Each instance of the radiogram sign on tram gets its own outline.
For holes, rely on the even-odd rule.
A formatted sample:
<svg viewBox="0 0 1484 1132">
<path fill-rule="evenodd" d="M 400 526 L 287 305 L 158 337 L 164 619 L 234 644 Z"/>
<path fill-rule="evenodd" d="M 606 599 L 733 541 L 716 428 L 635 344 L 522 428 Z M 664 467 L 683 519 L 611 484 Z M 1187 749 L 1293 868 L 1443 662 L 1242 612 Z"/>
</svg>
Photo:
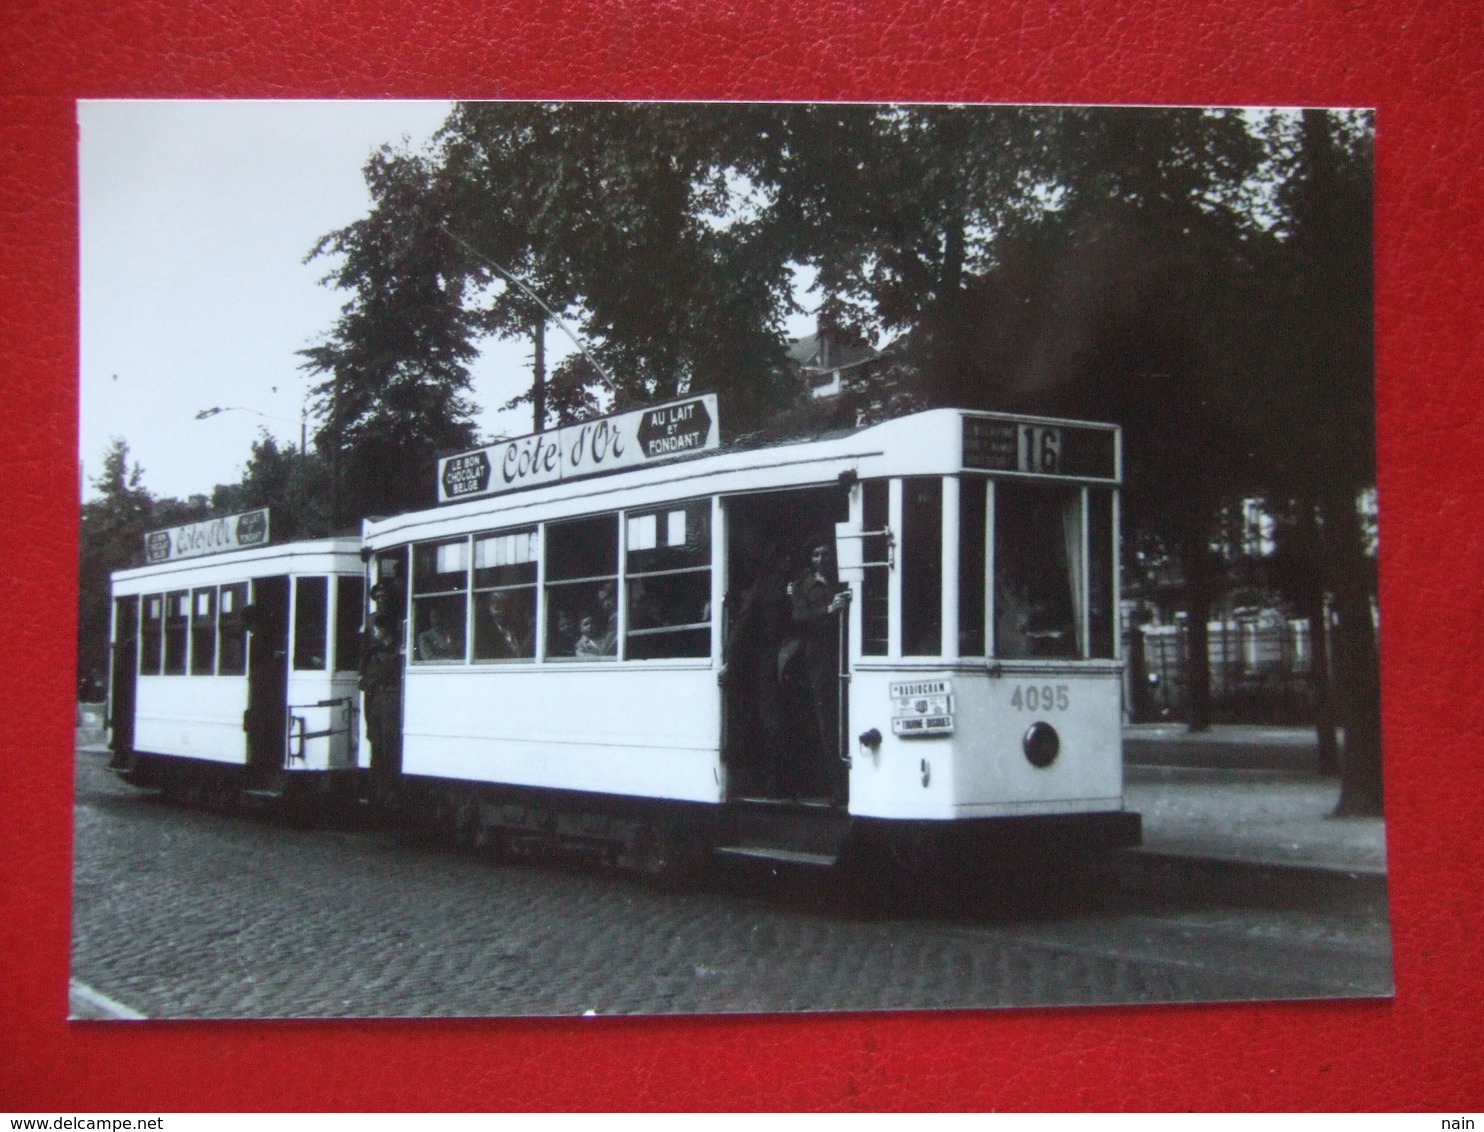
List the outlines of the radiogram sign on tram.
<svg viewBox="0 0 1484 1132">
<path fill-rule="evenodd" d="M 151 564 L 224 552 L 267 544 L 269 540 L 269 513 L 266 508 L 188 524 L 148 533 L 144 536 L 146 560 Z"/>
<path fill-rule="evenodd" d="M 716 394 L 704 395 L 519 437 L 439 460 L 439 503 L 447 503 L 609 471 L 633 467 L 719 447 Z"/>
</svg>

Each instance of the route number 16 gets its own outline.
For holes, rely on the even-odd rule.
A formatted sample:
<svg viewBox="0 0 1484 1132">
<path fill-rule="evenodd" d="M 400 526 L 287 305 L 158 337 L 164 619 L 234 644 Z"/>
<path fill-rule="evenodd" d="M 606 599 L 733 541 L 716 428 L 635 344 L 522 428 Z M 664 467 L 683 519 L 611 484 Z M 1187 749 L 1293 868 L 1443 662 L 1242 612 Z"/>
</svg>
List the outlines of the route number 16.
<svg viewBox="0 0 1484 1132">
<path fill-rule="evenodd" d="M 1055 474 L 1060 472 L 1062 435 L 1060 428 L 1029 425 L 1022 425 L 1019 430 L 1018 457 L 1018 469 L 1023 472 Z"/>
<path fill-rule="evenodd" d="M 1069 688 L 1066 684 L 1052 686 L 1054 685 L 1016 685 L 1009 704 L 1017 710 L 1032 711 L 1067 711 L 1070 705 Z"/>
</svg>

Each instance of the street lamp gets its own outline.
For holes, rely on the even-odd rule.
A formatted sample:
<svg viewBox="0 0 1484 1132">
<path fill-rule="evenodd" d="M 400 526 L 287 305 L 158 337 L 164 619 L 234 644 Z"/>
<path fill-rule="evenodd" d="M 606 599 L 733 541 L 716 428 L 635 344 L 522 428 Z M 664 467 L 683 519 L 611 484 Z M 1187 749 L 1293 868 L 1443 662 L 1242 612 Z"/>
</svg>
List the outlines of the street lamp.
<svg viewBox="0 0 1484 1132">
<path fill-rule="evenodd" d="M 195 420 L 204 420 L 228 412 L 236 411 L 245 412 L 268 419 L 292 423 L 291 419 L 271 414 L 264 413 L 258 410 L 242 406 L 215 406 L 196 412 Z M 301 437 L 300 452 L 301 458 L 307 455 L 307 404 L 301 408 Z"/>
</svg>

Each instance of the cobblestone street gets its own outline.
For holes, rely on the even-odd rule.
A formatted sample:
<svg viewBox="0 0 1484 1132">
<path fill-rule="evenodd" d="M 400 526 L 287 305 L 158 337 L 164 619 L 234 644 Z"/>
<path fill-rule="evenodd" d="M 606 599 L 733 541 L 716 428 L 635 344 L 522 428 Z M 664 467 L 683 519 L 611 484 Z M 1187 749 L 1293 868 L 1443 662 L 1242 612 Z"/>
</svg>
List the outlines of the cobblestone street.
<svg viewBox="0 0 1484 1132">
<path fill-rule="evenodd" d="M 1231 907 L 1186 898 L 1161 908 L 1096 879 L 1073 882 L 1055 900 L 1027 899 L 1010 888 L 940 899 L 912 912 L 859 907 L 831 879 L 719 873 L 678 892 L 579 864 L 510 864 L 442 850 L 383 829 L 299 829 L 264 816 L 193 810 L 138 793 L 112 780 L 101 753 L 78 754 L 73 961 L 74 986 L 150 1018 L 556 1015 L 874 1010 L 1386 994 L 1390 976 L 1384 907 Z"/>
</svg>

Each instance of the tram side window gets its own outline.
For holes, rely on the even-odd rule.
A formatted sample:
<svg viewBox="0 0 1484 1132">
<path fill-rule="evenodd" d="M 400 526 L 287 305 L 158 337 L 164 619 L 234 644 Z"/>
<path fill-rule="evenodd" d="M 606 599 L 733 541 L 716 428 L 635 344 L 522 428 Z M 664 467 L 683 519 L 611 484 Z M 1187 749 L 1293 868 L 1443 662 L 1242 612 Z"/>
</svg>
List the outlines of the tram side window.
<svg viewBox="0 0 1484 1132">
<path fill-rule="evenodd" d="M 903 480 L 902 597 L 903 655 L 916 656 L 942 654 L 942 480 L 936 477 L 912 477 Z"/>
<path fill-rule="evenodd" d="M 710 656 L 711 584 L 711 504 L 709 499 L 627 514 L 625 524 L 627 613 L 625 633 L 625 657 L 629 659 L 692 658 Z"/>
<path fill-rule="evenodd" d="M 1083 653 L 1080 637 L 1083 586 L 1081 496 L 1079 489 L 1004 482 L 996 484 L 994 526 L 994 621 L 995 655 L 1000 658 L 1078 658 Z"/>
<path fill-rule="evenodd" d="M 186 670 L 189 636 L 190 608 L 190 591 L 177 591 L 167 595 L 165 606 L 164 658 L 163 671 L 165 675 L 184 675 Z"/>
<path fill-rule="evenodd" d="M 360 666 L 360 638 L 364 599 L 365 584 L 363 577 L 352 575 L 343 575 L 336 578 L 336 609 L 333 669 L 338 672 L 356 671 Z"/>
<path fill-rule="evenodd" d="M 605 659 L 617 657 L 618 614 L 617 597 L 618 515 L 612 514 L 546 525 L 546 630 L 545 655 L 549 658 Z"/>
<path fill-rule="evenodd" d="M 417 545 L 413 553 L 413 662 L 418 663 L 455 663 L 465 661 L 468 585 L 469 540 L 461 539 Z"/>
<path fill-rule="evenodd" d="M 140 674 L 145 675 L 159 675 L 161 671 L 163 648 L 164 595 L 154 594 L 144 597 L 140 644 Z"/>
<path fill-rule="evenodd" d="M 536 527 L 518 530 L 475 536 L 473 556 L 474 618 L 473 657 L 476 661 L 535 659 L 537 565 L 539 542 Z"/>
<path fill-rule="evenodd" d="M 326 667 L 326 643 L 328 624 L 328 581 L 324 576 L 298 577 L 295 581 L 295 617 L 293 666 L 296 671 L 323 671 Z"/>
<path fill-rule="evenodd" d="M 863 483 L 863 528 L 866 533 L 863 543 L 862 622 L 862 654 L 886 656 L 889 646 L 889 600 L 890 536 L 887 532 L 889 520 L 889 485 L 887 480 L 870 480 Z"/>
<path fill-rule="evenodd" d="M 216 591 L 213 586 L 195 589 L 192 594 L 191 641 L 190 671 L 194 675 L 212 675 L 215 670 L 216 648 Z"/>
<path fill-rule="evenodd" d="M 986 655 L 984 626 L 986 590 L 985 581 L 987 479 L 975 477 L 965 477 L 960 480 L 959 597 L 959 654 L 965 657 Z"/>
<path fill-rule="evenodd" d="M 246 671 L 246 628 L 243 618 L 243 610 L 247 604 L 248 585 L 244 582 L 221 586 L 218 605 L 218 674 L 223 675 L 244 675 Z"/>
</svg>

